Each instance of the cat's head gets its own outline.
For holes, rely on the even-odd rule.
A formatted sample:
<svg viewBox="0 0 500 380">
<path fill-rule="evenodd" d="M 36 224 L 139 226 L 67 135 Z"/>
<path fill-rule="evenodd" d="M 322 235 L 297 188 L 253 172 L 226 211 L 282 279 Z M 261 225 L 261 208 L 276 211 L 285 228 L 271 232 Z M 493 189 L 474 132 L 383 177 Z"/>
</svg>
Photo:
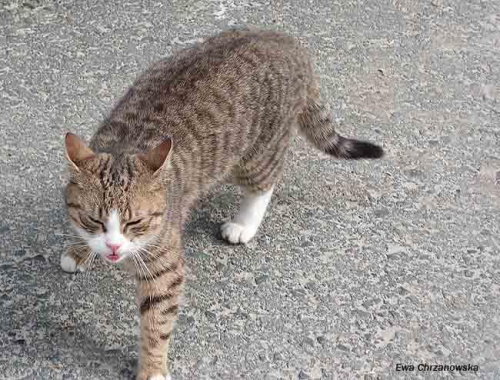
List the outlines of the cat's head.
<svg viewBox="0 0 500 380">
<path fill-rule="evenodd" d="M 117 263 L 128 257 L 137 256 L 147 257 L 146 247 L 154 242 L 163 226 L 163 217 L 166 206 L 166 188 L 164 176 L 173 144 L 169 138 L 143 154 L 114 156 L 106 153 L 95 153 L 76 135 L 68 133 L 65 140 L 67 157 L 70 171 L 70 179 L 65 191 L 65 197 L 68 215 L 72 225 L 82 240 L 93 251 L 109 262 Z"/>
</svg>

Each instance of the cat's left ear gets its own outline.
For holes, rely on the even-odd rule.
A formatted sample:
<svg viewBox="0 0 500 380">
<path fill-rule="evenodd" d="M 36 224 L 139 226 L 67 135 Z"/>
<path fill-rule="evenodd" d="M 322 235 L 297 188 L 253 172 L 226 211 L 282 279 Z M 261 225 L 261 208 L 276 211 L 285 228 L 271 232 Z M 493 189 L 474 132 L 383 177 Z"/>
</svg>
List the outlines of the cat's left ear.
<svg viewBox="0 0 500 380">
<path fill-rule="evenodd" d="M 172 150 L 173 143 L 171 138 L 168 138 L 155 147 L 150 149 L 145 153 L 139 155 L 139 158 L 153 171 L 155 175 L 157 174 L 168 165 L 169 158 L 171 154 Z"/>
</svg>

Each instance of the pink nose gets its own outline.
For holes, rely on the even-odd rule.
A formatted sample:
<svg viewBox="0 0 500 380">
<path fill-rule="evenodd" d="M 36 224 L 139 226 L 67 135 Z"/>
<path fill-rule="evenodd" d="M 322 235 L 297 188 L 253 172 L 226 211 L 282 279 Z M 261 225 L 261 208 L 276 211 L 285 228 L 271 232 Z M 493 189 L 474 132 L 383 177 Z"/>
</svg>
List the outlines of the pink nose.
<svg viewBox="0 0 500 380">
<path fill-rule="evenodd" d="M 121 246 L 121 244 L 114 244 L 106 243 L 107 246 L 111 249 L 113 254 L 116 254 L 119 249 Z"/>
</svg>

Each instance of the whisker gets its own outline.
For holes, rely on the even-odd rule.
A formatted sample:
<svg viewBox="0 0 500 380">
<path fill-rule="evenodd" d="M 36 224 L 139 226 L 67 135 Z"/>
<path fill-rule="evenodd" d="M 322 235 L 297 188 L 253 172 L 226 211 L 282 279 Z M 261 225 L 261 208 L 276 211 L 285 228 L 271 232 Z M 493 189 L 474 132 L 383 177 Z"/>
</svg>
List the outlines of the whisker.
<svg viewBox="0 0 500 380">
<path fill-rule="evenodd" d="M 68 244 L 72 245 L 83 244 L 87 245 L 87 241 L 85 239 L 76 237 L 72 237 L 72 241 L 69 241 Z"/>
<path fill-rule="evenodd" d="M 88 246 L 87 242 L 83 240 L 75 240 L 71 242 L 70 241 L 68 245 L 79 246 Z"/>
<path fill-rule="evenodd" d="M 138 256 L 139 263 L 140 262 L 143 266 L 145 270 L 146 270 L 150 277 L 153 282 L 155 281 L 155 279 L 151 272 L 150 271 L 148 267 L 140 256 Z"/>
<path fill-rule="evenodd" d="M 79 242 L 71 244 L 72 247 L 87 247 L 88 249 L 88 244 L 85 242 Z"/>
<path fill-rule="evenodd" d="M 141 247 L 138 247 L 139 250 L 143 251 L 150 256 L 154 258 L 155 256 L 154 254 L 149 251 L 145 248 Z"/>
<path fill-rule="evenodd" d="M 147 244 L 148 247 L 157 248 L 163 248 L 163 246 L 150 243 Z"/>
<path fill-rule="evenodd" d="M 132 257 L 134 257 L 134 261 L 137 260 L 137 266 L 139 269 L 140 267 L 139 272 L 143 274 L 144 279 L 145 279 L 148 286 L 155 286 L 154 280 L 149 270 L 138 254 L 137 250 L 132 252 Z M 153 314 L 148 312 L 149 316 L 148 317 L 151 324 L 153 321 Z M 152 281 L 149 280 L 144 270 L 144 268 L 146 269 L 151 277 Z M 153 297 L 153 293 L 151 291 L 149 295 L 150 299 Z M 143 269 L 141 266 L 139 263 L 142 263 Z"/>
<path fill-rule="evenodd" d="M 137 272 L 141 272 L 139 270 L 138 264 L 136 258 L 134 254 L 134 252 L 132 252 L 131 256 L 133 260 L 134 264 L 135 267 Z"/>
<path fill-rule="evenodd" d="M 76 234 L 59 233 L 58 233 L 54 233 L 54 236 L 69 236 L 83 238 L 80 235 Z"/>
<path fill-rule="evenodd" d="M 92 251 L 82 263 L 82 266 L 84 266 L 85 271 L 88 272 L 90 268 L 90 266 L 93 260 L 93 257 L 94 255 Z"/>
<path fill-rule="evenodd" d="M 147 273 L 153 282 L 154 282 L 154 278 L 146 264 L 144 262 L 139 253 L 139 252 L 136 251 L 134 252 L 139 264 L 141 265 L 144 271 L 144 276 L 147 280 L 146 270 L 147 272 Z"/>
<path fill-rule="evenodd" d="M 54 236 L 59 236 L 65 238 L 70 238 L 81 241 L 85 241 L 85 237 L 84 239 L 83 237 L 78 235 L 65 234 L 63 235 L 56 235 Z"/>
<path fill-rule="evenodd" d="M 151 282 L 147 274 L 142 266 L 138 256 L 137 257 L 136 252 L 134 252 L 132 256 L 133 256 L 136 263 L 137 263 L 138 273 L 141 277 L 143 277 L 146 282 L 150 287 L 151 283 Z"/>
<path fill-rule="evenodd" d="M 97 255 L 95 252 L 91 251 L 91 252 L 83 263 L 82 263 L 85 267 L 85 271 L 83 277 L 86 281 L 90 276 L 90 271 L 93 264 Z"/>
</svg>

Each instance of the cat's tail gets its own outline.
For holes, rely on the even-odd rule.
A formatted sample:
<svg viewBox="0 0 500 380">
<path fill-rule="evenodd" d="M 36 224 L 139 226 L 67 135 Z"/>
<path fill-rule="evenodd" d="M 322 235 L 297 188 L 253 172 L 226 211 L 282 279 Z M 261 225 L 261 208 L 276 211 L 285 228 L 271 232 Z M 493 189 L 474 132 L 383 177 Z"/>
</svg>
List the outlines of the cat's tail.
<svg viewBox="0 0 500 380">
<path fill-rule="evenodd" d="M 383 149 L 379 146 L 369 142 L 346 138 L 340 135 L 335 131 L 330 108 L 323 103 L 319 94 L 319 87 L 309 88 L 306 107 L 299 117 L 299 124 L 300 130 L 314 146 L 326 153 L 338 158 L 347 159 L 374 159 L 381 158 L 384 154 Z"/>
</svg>

